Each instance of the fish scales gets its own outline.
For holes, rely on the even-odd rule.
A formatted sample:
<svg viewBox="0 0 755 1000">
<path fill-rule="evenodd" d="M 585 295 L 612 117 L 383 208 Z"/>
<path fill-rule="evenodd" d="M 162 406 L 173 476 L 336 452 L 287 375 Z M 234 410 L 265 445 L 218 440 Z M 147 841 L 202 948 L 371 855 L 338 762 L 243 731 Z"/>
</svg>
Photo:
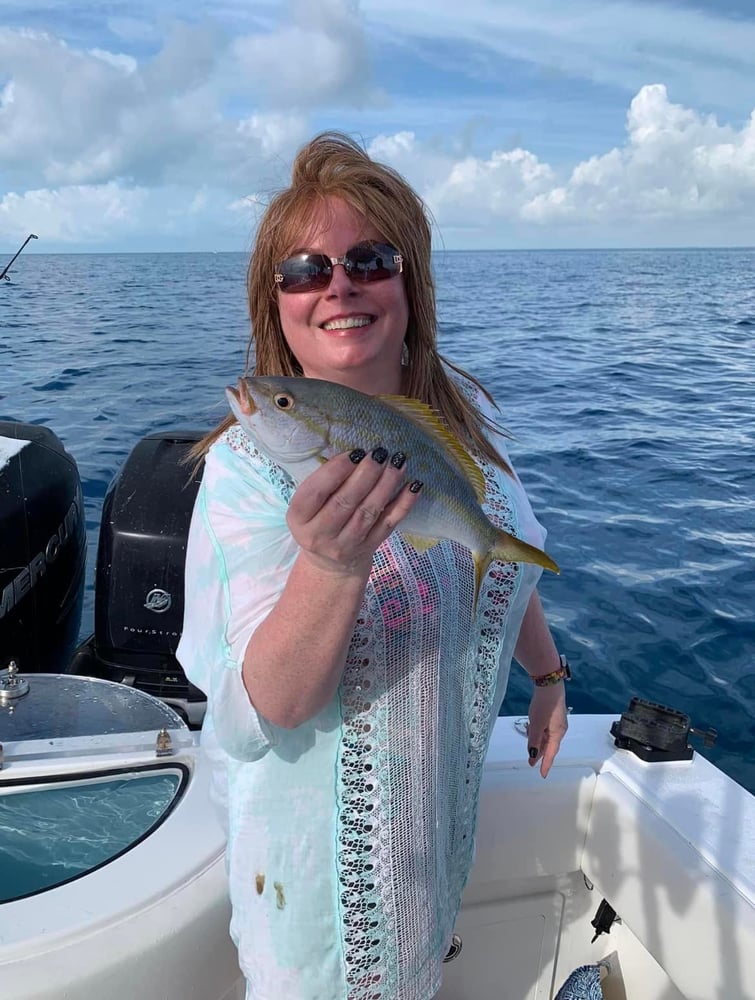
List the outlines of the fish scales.
<svg viewBox="0 0 755 1000">
<path fill-rule="evenodd" d="M 423 502 L 446 504 L 460 518 L 474 509 L 477 499 L 473 489 L 454 460 L 418 425 L 413 425 L 390 406 L 373 397 L 370 407 L 359 405 L 347 416 L 354 418 L 332 424 L 328 443 L 322 453 L 329 458 L 361 446 L 368 454 L 378 447 L 385 447 L 390 455 L 401 450 L 407 456 L 406 465 L 408 475 L 423 482 Z M 411 512 L 404 522 L 404 530 L 409 530 L 412 520 Z"/>
</svg>

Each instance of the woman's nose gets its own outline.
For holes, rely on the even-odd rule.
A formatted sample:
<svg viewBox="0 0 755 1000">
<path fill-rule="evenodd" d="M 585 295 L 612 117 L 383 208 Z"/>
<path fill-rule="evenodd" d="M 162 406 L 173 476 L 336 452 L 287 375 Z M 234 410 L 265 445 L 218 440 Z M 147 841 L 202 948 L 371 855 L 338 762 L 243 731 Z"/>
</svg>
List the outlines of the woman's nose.
<svg viewBox="0 0 755 1000">
<path fill-rule="evenodd" d="M 354 292 L 354 283 L 346 271 L 344 265 L 339 263 L 334 265 L 331 280 L 328 289 L 329 294 L 347 294 Z"/>
</svg>

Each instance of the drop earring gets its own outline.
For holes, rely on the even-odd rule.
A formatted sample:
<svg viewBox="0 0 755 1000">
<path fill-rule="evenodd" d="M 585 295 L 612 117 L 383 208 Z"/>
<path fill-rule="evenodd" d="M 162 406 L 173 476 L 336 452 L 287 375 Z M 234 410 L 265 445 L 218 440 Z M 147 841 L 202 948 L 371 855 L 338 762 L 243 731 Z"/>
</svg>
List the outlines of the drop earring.
<svg viewBox="0 0 755 1000">
<path fill-rule="evenodd" d="M 409 367 L 409 353 L 406 341 L 404 341 L 402 345 L 401 355 L 400 362 L 402 367 Z"/>
</svg>

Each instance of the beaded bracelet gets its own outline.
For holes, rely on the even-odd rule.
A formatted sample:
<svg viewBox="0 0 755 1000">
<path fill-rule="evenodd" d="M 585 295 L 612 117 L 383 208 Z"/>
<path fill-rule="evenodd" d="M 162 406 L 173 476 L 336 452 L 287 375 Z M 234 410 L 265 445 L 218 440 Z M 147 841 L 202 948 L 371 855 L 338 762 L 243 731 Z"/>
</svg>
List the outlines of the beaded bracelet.
<svg viewBox="0 0 755 1000">
<path fill-rule="evenodd" d="M 543 675 L 533 676 L 531 678 L 536 687 L 545 687 L 553 685 L 563 680 L 571 680 L 571 674 L 570 666 L 565 656 L 560 654 L 559 659 L 560 665 L 558 669 Z"/>
</svg>

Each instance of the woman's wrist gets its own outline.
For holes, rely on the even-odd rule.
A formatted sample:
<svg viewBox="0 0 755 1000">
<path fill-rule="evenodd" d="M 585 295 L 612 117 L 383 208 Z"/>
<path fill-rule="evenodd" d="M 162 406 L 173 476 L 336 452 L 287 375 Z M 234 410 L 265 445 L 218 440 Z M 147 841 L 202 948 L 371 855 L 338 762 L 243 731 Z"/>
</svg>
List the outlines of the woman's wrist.
<svg viewBox="0 0 755 1000">
<path fill-rule="evenodd" d="M 531 679 L 536 687 L 549 687 L 571 679 L 571 672 L 569 664 L 565 656 L 561 653 L 559 656 L 559 665 L 553 670 L 543 674 L 534 675 L 530 675 Z"/>
<path fill-rule="evenodd" d="M 296 561 L 303 563 L 317 575 L 325 579 L 334 578 L 341 580 L 354 580 L 360 583 L 365 588 L 372 569 L 372 558 L 347 563 L 301 548 Z"/>
</svg>

